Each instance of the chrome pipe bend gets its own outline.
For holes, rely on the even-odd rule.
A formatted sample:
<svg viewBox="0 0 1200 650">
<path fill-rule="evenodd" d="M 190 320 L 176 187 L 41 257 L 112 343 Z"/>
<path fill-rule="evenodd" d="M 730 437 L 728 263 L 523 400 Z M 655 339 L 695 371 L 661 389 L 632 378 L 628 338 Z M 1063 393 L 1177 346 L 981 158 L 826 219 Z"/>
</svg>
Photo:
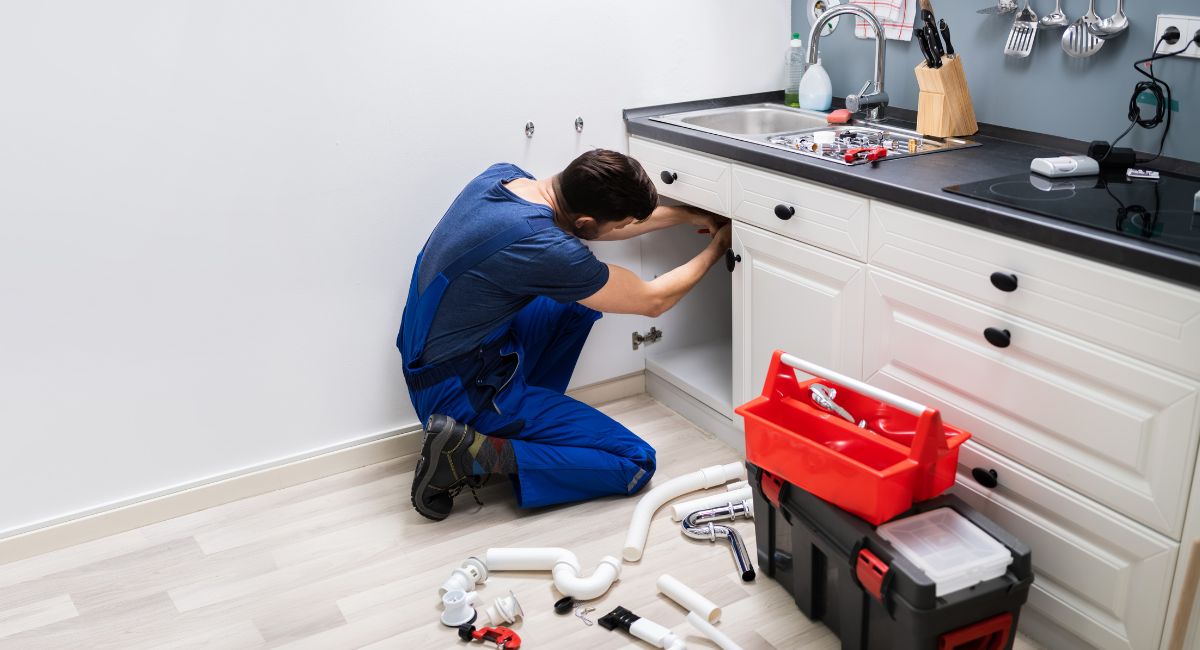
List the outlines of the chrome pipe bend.
<svg viewBox="0 0 1200 650">
<path fill-rule="evenodd" d="M 691 538 L 708 540 L 715 543 L 718 538 L 725 538 L 729 542 L 737 568 L 743 581 L 749 582 L 754 580 L 756 575 L 743 539 L 735 528 L 714 523 L 718 521 L 735 520 L 739 517 L 753 518 L 752 502 L 742 501 L 694 512 L 685 517 L 681 526 L 683 533 Z"/>
</svg>

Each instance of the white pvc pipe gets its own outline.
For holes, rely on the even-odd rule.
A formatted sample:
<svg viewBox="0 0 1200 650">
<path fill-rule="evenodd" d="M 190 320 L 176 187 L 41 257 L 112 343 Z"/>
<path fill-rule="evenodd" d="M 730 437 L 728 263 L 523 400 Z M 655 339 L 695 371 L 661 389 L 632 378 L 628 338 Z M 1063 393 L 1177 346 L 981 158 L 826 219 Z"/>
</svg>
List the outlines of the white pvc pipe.
<svg viewBox="0 0 1200 650">
<path fill-rule="evenodd" d="M 640 618 L 629 627 L 630 634 L 645 641 L 659 648 L 664 648 L 670 650 L 683 650 L 687 647 L 683 640 L 678 638 L 667 628 L 645 618 Z"/>
<path fill-rule="evenodd" d="M 540 548 L 498 548 L 488 549 L 485 556 L 486 564 L 491 571 L 551 571 L 556 589 L 564 595 L 580 600 L 591 600 L 602 596 L 620 576 L 622 566 L 620 559 L 610 556 L 602 557 L 596 571 L 586 578 L 581 574 L 581 566 L 573 553 L 565 549 L 556 547 Z"/>
<path fill-rule="evenodd" d="M 670 480 L 652 489 L 641 498 L 636 506 L 622 552 L 623 558 L 627 561 L 638 561 L 642 557 L 652 518 L 656 511 L 667 502 L 684 494 L 698 490 L 720 485 L 733 480 L 745 480 L 747 471 L 743 464 L 734 462 L 726 465 L 715 465 Z"/>
<path fill-rule="evenodd" d="M 749 486 L 749 482 L 745 480 L 741 480 L 725 485 L 727 491 L 731 491 L 738 490 L 745 487 Z"/>
<path fill-rule="evenodd" d="M 720 620 L 721 610 L 716 604 L 669 574 L 662 574 L 657 581 L 657 586 L 660 592 L 667 596 L 690 612 L 697 614 L 710 623 L 715 623 Z"/>
<path fill-rule="evenodd" d="M 753 497 L 752 489 L 748 486 L 739 489 L 710 495 L 672 505 L 671 508 L 673 521 L 682 521 L 687 515 L 697 511 L 725 505 L 732 502 L 751 501 Z"/>
<path fill-rule="evenodd" d="M 687 621 L 702 634 L 717 644 L 723 650 L 742 650 L 742 648 L 695 612 L 690 612 L 687 616 Z"/>
</svg>

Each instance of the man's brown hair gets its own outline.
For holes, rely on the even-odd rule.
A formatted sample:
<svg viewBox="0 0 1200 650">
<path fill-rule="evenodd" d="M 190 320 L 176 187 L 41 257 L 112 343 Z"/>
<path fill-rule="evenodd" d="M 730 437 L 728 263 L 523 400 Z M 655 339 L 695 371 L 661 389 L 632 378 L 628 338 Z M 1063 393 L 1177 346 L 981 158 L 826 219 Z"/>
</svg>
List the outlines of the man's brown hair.
<svg viewBox="0 0 1200 650">
<path fill-rule="evenodd" d="M 652 181 L 637 161 L 621 153 L 609 150 L 595 149 L 582 154 L 570 163 L 560 175 L 557 183 L 559 207 L 570 216 L 591 216 L 599 222 L 617 222 L 632 217 L 640 221 L 649 217 L 658 204 L 658 194 Z"/>
</svg>

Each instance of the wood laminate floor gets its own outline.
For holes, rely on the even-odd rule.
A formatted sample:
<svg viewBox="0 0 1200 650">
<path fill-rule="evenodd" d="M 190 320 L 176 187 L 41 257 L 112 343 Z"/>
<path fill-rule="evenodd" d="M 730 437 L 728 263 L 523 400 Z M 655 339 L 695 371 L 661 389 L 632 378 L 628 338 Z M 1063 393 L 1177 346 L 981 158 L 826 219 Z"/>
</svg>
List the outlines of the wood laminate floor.
<svg viewBox="0 0 1200 650">
<path fill-rule="evenodd" d="M 427 522 L 412 511 L 408 495 L 415 459 L 407 457 L 229 504 L 0 567 L 0 648 L 315 648 L 496 648 L 490 644 L 465 644 L 439 622 L 438 586 L 462 560 L 494 546 L 563 546 L 575 552 L 589 574 L 602 554 L 619 556 L 634 500 L 614 498 L 532 512 L 517 511 L 506 485 L 491 486 L 480 493 L 486 507 L 477 509 L 467 493 L 458 499 L 453 516 L 441 523 Z M 686 624 L 684 611 L 656 592 L 655 579 L 666 571 L 724 607 L 720 629 L 748 650 L 770 648 L 815 650 L 840 647 L 831 632 L 801 615 L 784 589 L 767 577 L 745 584 L 736 577 L 728 546 L 683 538 L 677 525 L 659 511 L 642 562 L 625 565 L 621 580 L 601 599 L 592 603 L 595 618 L 620 604 L 685 636 L 691 648 L 715 648 Z M 649 648 L 647 644 L 551 610 L 557 596 L 546 573 L 496 573 L 479 591 L 486 605 L 513 590 L 527 615 L 516 627 L 527 648 Z M 649 397 L 639 395 L 601 408 L 657 447 L 659 469 L 652 485 L 703 466 L 738 461 L 738 454 Z M 737 526 L 754 549 L 753 524 L 742 520 Z M 1021 637 L 1017 648 L 1036 648 Z"/>
</svg>

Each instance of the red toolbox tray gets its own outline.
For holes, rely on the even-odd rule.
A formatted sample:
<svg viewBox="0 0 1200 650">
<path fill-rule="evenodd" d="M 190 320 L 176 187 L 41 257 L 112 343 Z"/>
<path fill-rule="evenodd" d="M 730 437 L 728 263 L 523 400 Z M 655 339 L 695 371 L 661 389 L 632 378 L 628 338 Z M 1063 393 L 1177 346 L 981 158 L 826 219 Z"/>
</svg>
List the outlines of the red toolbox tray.
<svg viewBox="0 0 1200 650">
<path fill-rule="evenodd" d="M 908 510 L 913 503 L 933 498 L 954 484 L 959 446 L 971 436 L 968 432 L 943 424 L 938 411 L 777 350 L 771 362 L 762 395 L 734 410 L 745 419 L 747 461 L 877 526 Z M 816 383 L 837 389 L 836 402 L 854 416 L 866 420 L 866 430 L 814 405 L 809 389 Z M 802 382 L 795 375 L 796 368 L 818 378 Z"/>
</svg>

